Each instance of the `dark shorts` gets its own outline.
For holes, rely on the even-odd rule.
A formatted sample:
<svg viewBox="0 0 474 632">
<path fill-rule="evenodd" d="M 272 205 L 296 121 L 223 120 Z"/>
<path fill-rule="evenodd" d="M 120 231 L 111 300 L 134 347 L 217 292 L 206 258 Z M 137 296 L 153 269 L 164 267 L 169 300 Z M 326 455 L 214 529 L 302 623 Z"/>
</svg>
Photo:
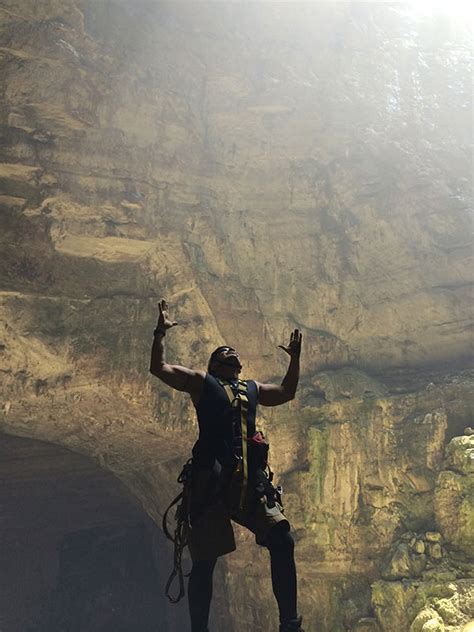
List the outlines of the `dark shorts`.
<svg viewBox="0 0 474 632">
<path fill-rule="evenodd" d="M 253 484 L 249 482 L 243 510 L 239 505 L 241 486 L 241 482 L 238 477 L 234 477 L 210 501 L 204 504 L 191 520 L 191 527 L 188 533 L 188 546 L 193 561 L 213 559 L 231 552 L 236 549 L 232 520 L 255 534 L 257 544 L 267 546 L 267 538 L 270 530 L 278 524 L 283 529 L 290 531 L 289 523 L 283 512 L 283 507 L 276 501 L 272 507 L 267 503 L 262 503 L 257 496 Z M 196 475 L 193 490 L 194 497 L 198 496 L 206 486 L 205 474 Z"/>
</svg>

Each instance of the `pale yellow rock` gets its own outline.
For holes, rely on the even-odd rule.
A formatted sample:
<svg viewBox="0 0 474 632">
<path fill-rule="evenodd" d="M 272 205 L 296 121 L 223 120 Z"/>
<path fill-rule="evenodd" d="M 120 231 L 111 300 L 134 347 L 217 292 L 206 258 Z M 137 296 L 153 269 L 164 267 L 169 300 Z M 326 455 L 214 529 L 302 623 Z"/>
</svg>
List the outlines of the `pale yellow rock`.
<svg viewBox="0 0 474 632">
<path fill-rule="evenodd" d="M 435 560 L 440 560 L 443 556 L 442 549 L 440 544 L 436 542 L 437 543 L 430 543 L 428 549 L 428 553 L 431 558 Z"/>
<path fill-rule="evenodd" d="M 446 457 L 445 461 L 447 466 L 448 467 L 467 475 L 470 474 L 474 474 L 474 434 L 471 434 L 453 438 L 446 450 Z"/>
<path fill-rule="evenodd" d="M 425 623 L 421 629 L 421 632 L 444 632 L 445 628 L 444 623 L 441 621 L 437 619 L 431 619 Z"/>
<path fill-rule="evenodd" d="M 448 598 L 436 600 L 435 604 L 436 610 L 440 615 L 445 623 L 451 625 L 455 625 L 460 623 L 461 619 L 461 610 L 460 605 L 459 596 L 457 593 L 449 599 Z"/>
<path fill-rule="evenodd" d="M 440 472 L 437 480 L 435 492 L 435 506 L 436 520 L 445 541 L 464 552 L 467 556 L 471 556 L 474 549 L 474 473 L 472 469 L 472 463 L 474 452 L 473 444 L 474 436 L 463 436 L 453 438 L 446 449 L 446 466 L 451 468 Z"/>
<path fill-rule="evenodd" d="M 466 613 L 471 612 L 474 596 L 474 588 L 472 580 L 468 579 L 451 581 L 447 581 L 446 573 L 438 572 L 428 571 L 421 579 L 397 581 L 377 582 L 373 585 L 373 604 L 376 615 L 383 632 L 391 632 L 395 630 L 406 630 L 412 632 L 421 632 L 422 627 L 429 621 L 435 620 L 439 625 L 444 624 L 447 632 L 458 632 L 468 620 Z"/>
<path fill-rule="evenodd" d="M 57 240 L 55 246 L 58 252 L 74 256 L 85 257 L 105 261 L 118 262 L 122 261 L 127 262 L 138 260 L 148 254 L 154 247 L 154 243 L 149 241 L 126 239 L 115 237 L 106 237 L 102 238 L 68 235 L 61 240 Z"/>
<path fill-rule="evenodd" d="M 441 632 L 444 628 L 442 620 L 439 614 L 432 608 L 424 608 L 416 617 L 410 627 L 410 632 Z"/>
<path fill-rule="evenodd" d="M 34 183 L 36 178 L 39 177 L 42 172 L 41 167 L 34 166 L 18 163 L 0 163 L 0 178 L 3 178 L 17 182 L 23 182 Z"/>
<path fill-rule="evenodd" d="M 26 205 L 27 200 L 24 198 L 12 196 L 0 195 L 0 205 L 6 207 L 15 209 L 16 208 L 21 208 Z"/>
<path fill-rule="evenodd" d="M 441 540 L 441 534 L 437 532 L 426 532 L 425 535 L 427 541 L 430 542 L 440 542 Z"/>
</svg>

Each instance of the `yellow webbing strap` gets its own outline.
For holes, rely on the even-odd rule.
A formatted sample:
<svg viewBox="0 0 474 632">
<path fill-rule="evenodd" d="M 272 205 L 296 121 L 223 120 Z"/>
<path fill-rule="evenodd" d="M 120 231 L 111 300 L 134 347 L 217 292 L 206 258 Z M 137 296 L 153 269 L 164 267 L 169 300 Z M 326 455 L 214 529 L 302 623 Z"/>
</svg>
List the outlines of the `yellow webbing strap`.
<svg viewBox="0 0 474 632">
<path fill-rule="evenodd" d="M 248 480 L 247 438 L 248 397 L 247 396 L 247 383 L 239 379 L 237 395 L 235 395 L 229 383 L 219 380 L 218 381 L 225 390 L 232 407 L 237 407 L 240 400 L 241 416 L 242 452 L 243 479 L 240 500 L 240 509 L 242 510 L 244 506 Z"/>
<path fill-rule="evenodd" d="M 246 392 L 242 392 L 239 390 L 241 405 L 241 422 L 242 444 L 243 477 L 240 502 L 240 509 L 243 510 L 245 501 L 247 487 L 248 477 L 247 441 L 247 427 L 248 405 L 248 398 Z"/>
</svg>

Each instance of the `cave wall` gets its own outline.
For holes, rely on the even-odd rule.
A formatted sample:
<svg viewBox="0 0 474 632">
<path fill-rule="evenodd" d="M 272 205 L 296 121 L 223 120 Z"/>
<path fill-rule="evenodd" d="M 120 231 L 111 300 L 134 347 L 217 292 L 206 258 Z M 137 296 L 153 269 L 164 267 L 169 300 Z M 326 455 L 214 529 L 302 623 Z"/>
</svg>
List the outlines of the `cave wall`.
<svg viewBox="0 0 474 632">
<path fill-rule="evenodd" d="M 89 459 L 56 445 L 2 434 L 0 438 L 0 476 L 2 483 L 0 498 L 1 523 L 0 531 L 0 625 L 5 632 L 102 632 L 106 630 L 178 631 L 187 629 L 187 613 L 185 608 L 171 608 L 163 593 L 163 585 L 172 567 L 172 548 L 161 531 L 150 519 L 137 501 L 120 481 Z"/>
<path fill-rule="evenodd" d="M 371 583 L 381 577 L 384 557 L 403 533 L 447 529 L 435 516 L 435 490 L 447 441 L 462 434 L 472 415 L 472 378 L 467 366 L 472 350 L 470 114 L 469 35 L 461 25 L 447 19 L 417 20 L 397 5 L 358 3 L 275 4 L 122 2 L 0 0 L 0 139 L 0 205 L 2 216 L 0 275 L 3 432 L 52 441 L 92 457 L 120 477 L 156 521 L 176 491 L 175 479 L 193 441 L 195 427 L 188 399 L 148 379 L 148 354 L 158 298 L 166 296 L 180 325 L 167 339 L 169 360 L 203 367 L 210 350 L 225 341 L 240 347 L 246 376 L 278 380 L 286 365 L 276 348 L 296 325 L 304 331 L 303 369 L 298 399 L 283 410 L 261 411 L 299 546 L 302 608 L 313 630 L 317 620 L 330 632 L 353 628 L 361 617 L 382 621 L 382 608 L 371 602 Z M 253 599 L 255 589 L 271 604 L 264 551 L 255 552 L 248 535 L 239 532 L 241 551 L 222 564 L 222 583 L 235 598 L 228 604 L 225 591 L 216 598 L 217 621 L 256 621 L 263 631 L 275 623 L 276 613 Z"/>
</svg>

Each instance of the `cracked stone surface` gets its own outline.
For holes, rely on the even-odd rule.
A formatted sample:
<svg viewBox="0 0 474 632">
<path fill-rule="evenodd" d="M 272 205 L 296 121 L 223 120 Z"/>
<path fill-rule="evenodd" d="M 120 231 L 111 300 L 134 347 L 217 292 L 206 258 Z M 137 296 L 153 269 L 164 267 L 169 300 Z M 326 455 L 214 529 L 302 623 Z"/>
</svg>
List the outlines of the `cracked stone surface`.
<svg viewBox="0 0 474 632">
<path fill-rule="evenodd" d="M 295 326 L 304 331 L 303 368 L 297 400 L 280 409 L 262 411 L 260 424 L 271 440 L 271 462 L 285 491 L 285 505 L 294 529 L 300 573 L 301 608 L 308 632 L 394 631 L 387 622 L 399 620 L 399 632 L 440 619 L 448 632 L 468 624 L 466 606 L 472 579 L 472 526 L 470 440 L 462 431 L 472 424 L 472 258 L 469 36 L 461 23 L 442 18 L 422 21 L 391 5 L 369 3 L 241 4 L 0 0 L 0 246 L 0 308 L 1 432 L 49 442 L 85 455 L 118 477 L 158 524 L 165 507 L 178 490 L 175 480 L 197 433 L 192 408 L 186 396 L 166 389 L 148 376 L 148 357 L 158 298 L 166 296 L 180 325 L 167 338 L 168 360 L 197 368 L 205 366 L 210 350 L 224 342 L 238 346 L 244 360 L 244 375 L 264 381 L 281 379 L 286 361 L 276 348 Z M 236 630 L 242 621 L 268 632 L 276 626 L 266 552 L 254 548 L 251 537 L 238 529 L 239 552 L 222 561 L 213 614 L 216 629 Z M 438 601 L 426 606 L 422 597 L 445 582 L 455 587 L 447 593 L 434 590 Z M 437 612 L 431 619 L 419 614 L 427 606 Z"/>
</svg>

